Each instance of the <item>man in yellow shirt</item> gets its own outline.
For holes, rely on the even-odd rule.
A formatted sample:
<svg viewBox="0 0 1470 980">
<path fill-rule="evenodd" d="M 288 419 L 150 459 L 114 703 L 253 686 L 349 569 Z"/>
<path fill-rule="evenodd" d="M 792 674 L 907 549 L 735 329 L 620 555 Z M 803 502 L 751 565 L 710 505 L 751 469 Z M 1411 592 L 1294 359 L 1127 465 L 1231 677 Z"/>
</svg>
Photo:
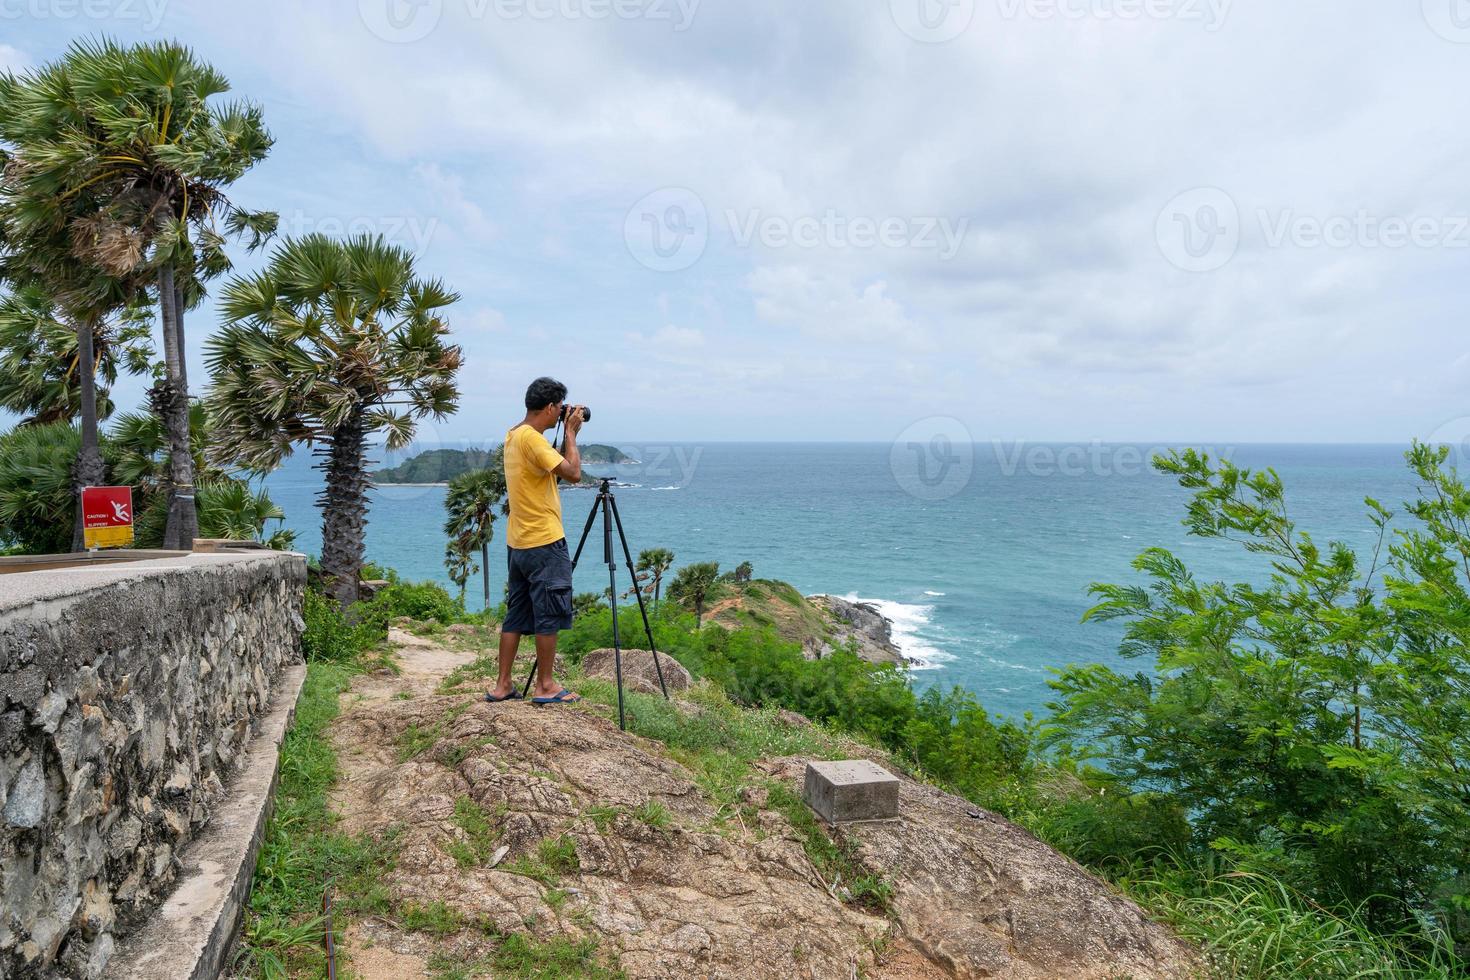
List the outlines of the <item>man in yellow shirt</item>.
<svg viewBox="0 0 1470 980">
<path fill-rule="evenodd" d="M 509 499 L 507 612 L 502 625 L 499 644 L 499 675 L 496 687 L 485 696 L 492 703 L 520 698 L 511 674 L 522 634 L 531 633 L 535 636 L 537 670 L 532 702 L 539 705 L 574 702 L 581 698 L 557 684 L 552 675 L 558 632 L 572 625 L 572 566 L 563 529 L 557 482 L 558 477 L 575 483 L 581 480 L 581 464 L 576 438 L 583 421 L 583 407 L 575 406 L 566 414 L 564 454 L 555 450 L 542 433 L 554 427 L 562 414 L 567 388 L 553 379 L 544 376 L 533 381 L 525 395 L 526 417 L 507 433 L 504 444 L 504 468 Z"/>
</svg>

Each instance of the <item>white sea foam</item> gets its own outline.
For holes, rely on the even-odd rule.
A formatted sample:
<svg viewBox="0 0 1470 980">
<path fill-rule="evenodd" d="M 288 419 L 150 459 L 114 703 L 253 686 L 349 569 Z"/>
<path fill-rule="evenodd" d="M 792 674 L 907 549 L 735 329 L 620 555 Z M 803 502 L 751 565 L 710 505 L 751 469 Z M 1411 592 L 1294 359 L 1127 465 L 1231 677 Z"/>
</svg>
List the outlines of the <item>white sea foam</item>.
<svg viewBox="0 0 1470 980">
<path fill-rule="evenodd" d="M 651 490 L 665 491 L 682 489 L 679 485 L 669 485 L 671 486 L 652 487 Z"/>
<path fill-rule="evenodd" d="M 928 590 L 924 590 L 924 594 L 928 596 L 935 597 L 942 597 L 946 595 L 945 593 L 937 591 Z"/>
<path fill-rule="evenodd" d="M 890 635 L 893 643 L 910 663 L 910 668 L 914 670 L 937 669 L 945 663 L 956 660 L 955 656 L 937 648 L 919 634 L 929 626 L 934 607 L 927 604 L 908 604 L 882 599 L 861 598 L 854 594 L 843 596 L 849 602 L 871 603 L 890 624 Z"/>
</svg>

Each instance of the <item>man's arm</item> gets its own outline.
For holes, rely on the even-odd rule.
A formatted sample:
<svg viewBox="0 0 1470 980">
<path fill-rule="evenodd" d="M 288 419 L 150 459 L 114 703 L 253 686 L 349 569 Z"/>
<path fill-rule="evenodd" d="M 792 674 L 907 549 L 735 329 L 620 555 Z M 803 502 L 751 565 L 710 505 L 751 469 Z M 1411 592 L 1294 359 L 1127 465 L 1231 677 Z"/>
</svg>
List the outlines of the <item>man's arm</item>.
<svg viewBox="0 0 1470 980">
<path fill-rule="evenodd" d="M 581 479 L 581 465 L 580 454 L 575 440 L 582 423 L 582 409 L 579 405 L 569 416 L 566 423 L 564 445 L 561 451 L 564 460 L 554 468 L 556 475 L 570 483 L 579 483 Z"/>
</svg>

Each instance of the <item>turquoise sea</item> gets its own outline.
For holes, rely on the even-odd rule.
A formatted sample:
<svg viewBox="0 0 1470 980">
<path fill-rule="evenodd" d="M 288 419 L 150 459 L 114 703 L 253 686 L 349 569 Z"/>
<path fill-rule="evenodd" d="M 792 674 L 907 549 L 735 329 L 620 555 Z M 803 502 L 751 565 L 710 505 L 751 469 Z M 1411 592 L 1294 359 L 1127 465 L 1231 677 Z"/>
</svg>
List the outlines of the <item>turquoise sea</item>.
<svg viewBox="0 0 1470 980">
<path fill-rule="evenodd" d="M 915 684 L 962 684 L 996 712 L 1016 714 L 1045 705 L 1047 669 L 1070 662 L 1128 663 L 1115 654 L 1121 625 L 1082 622 L 1091 581 L 1140 581 L 1129 562 L 1145 547 L 1160 545 L 1176 550 L 1200 577 L 1260 580 L 1264 563 L 1235 545 L 1189 537 L 1180 523 L 1189 495 L 1145 464 L 1159 446 L 1100 444 L 948 444 L 941 437 L 910 443 L 644 445 L 613 442 L 640 463 L 588 468 L 617 477 L 616 494 L 631 548 L 670 547 L 677 564 L 712 559 L 728 569 L 748 559 L 758 576 L 785 579 L 806 593 L 825 592 L 873 601 L 892 619 L 898 644 L 916 660 Z M 1414 495 L 1415 481 L 1403 463 L 1401 445 L 1268 445 L 1214 446 L 1243 467 L 1274 467 L 1286 482 L 1289 514 L 1318 540 L 1340 539 L 1364 548 L 1374 542 L 1361 500 L 1371 494 L 1393 509 Z M 368 557 L 409 577 L 443 582 L 443 486 L 382 486 L 373 492 L 368 538 Z M 298 454 L 265 481 L 307 553 L 319 551 L 318 473 L 309 454 Z M 576 573 L 577 591 L 601 591 L 608 583 L 596 534 Z M 564 517 L 573 547 L 596 493 L 582 488 L 562 491 Z M 491 561 L 491 594 L 498 602 L 504 577 L 503 529 L 498 528 Z M 426 446 L 382 456 L 389 466 Z M 478 579 L 470 587 L 471 608 L 478 607 Z"/>
</svg>

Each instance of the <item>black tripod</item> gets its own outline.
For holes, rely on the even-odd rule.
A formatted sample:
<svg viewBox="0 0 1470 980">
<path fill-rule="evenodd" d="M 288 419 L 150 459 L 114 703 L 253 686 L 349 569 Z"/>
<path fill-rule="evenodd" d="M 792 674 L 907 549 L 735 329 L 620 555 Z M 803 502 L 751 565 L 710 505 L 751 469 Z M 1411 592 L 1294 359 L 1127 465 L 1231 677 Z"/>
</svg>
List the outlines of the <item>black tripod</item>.
<svg viewBox="0 0 1470 980">
<path fill-rule="evenodd" d="M 572 565 L 575 570 L 597 514 L 601 511 L 604 561 L 609 571 L 609 601 L 612 614 L 613 643 L 618 700 L 618 716 L 620 729 L 626 730 L 624 711 L 624 697 L 621 666 L 621 649 L 617 608 L 616 566 L 613 555 L 611 531 L 615 524 L 639 608 L 662 693 L 667 701 L 668 695 L 647 612 L 614 496 L 610 488 L 611 478 L 604 477 L 572 558 Z M 529 693 L 536 669 L 535 665 L 528 676 L 522 696 Z"/>
</svg>

